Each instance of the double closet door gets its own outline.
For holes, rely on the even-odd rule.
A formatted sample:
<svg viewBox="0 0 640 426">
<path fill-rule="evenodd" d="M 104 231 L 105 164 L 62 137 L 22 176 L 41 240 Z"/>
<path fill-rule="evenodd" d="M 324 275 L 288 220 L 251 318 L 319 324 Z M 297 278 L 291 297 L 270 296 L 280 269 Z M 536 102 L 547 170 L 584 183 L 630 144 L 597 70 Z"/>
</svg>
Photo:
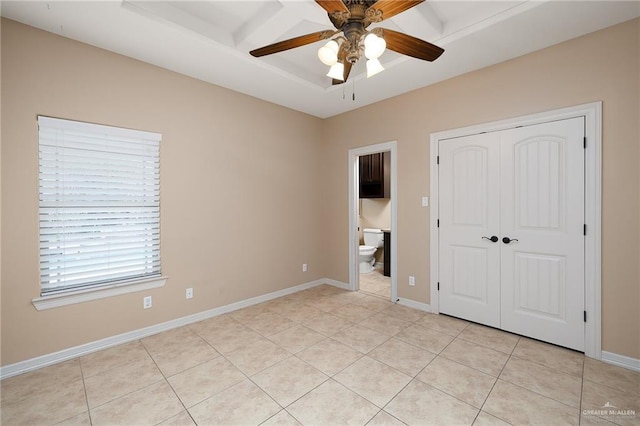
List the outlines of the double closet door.
<svg viewBox="0 0 640 426">
<path fill-rule="evenodd" d="M 439 306 L 440 312 L 581 351 L 584 351 L 584 196 L 584 117 L 571 119 L 440 141 L 439 146 L 439 289 Z"/>
</svg>

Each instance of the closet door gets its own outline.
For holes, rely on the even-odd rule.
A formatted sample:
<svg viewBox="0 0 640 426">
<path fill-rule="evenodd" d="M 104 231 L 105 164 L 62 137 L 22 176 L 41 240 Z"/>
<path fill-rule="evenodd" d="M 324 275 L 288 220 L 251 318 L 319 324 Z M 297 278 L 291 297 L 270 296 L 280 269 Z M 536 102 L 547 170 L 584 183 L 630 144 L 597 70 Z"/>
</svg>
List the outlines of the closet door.
<svg viewBox="0 0 640 426">
<path fill-rule="evenodd" d="M 501 132 L 501 202 L 500 220 L 501 280 L 501 328 L 513 332 L 578 350 L 584 350 L 584 230 L 584 117 L 566 120 L 513 129 Z"/>
<path fill-rule="evenodd" d="M 439 254 L 440 258 L 440 275 L 439 310 L 443 313 L 496 327 L 500 326 L 500 247 L 502 243 L 498 241 L 499 232 L 500 148 L 498 134 L 492 133 L 459 138 L 441 142 L 439 146 L 440 224 Z"/>
</svg>

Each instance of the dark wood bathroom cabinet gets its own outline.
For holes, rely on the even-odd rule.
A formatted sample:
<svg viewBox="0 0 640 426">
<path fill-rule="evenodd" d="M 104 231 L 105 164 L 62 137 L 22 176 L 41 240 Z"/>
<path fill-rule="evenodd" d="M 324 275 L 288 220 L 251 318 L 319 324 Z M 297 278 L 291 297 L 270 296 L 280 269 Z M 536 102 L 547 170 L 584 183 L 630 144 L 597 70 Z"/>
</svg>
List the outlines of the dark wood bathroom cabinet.
<svg viewBox="0 0 640 426">
<path fill-rule="evenodd" d="M 359 156 L 359 198 L 390 198 L 390 152 L 385 152 Z"/>
</svg>

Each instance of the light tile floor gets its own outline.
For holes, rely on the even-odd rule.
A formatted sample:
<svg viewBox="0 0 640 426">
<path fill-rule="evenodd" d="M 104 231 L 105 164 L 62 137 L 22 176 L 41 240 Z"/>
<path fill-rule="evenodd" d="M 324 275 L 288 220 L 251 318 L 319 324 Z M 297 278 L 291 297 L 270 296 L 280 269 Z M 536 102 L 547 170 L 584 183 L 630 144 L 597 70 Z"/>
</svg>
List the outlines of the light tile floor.
<svg viewBox="0 0 640 426">
<path fill-rule="evenodd" d="M 359 274 L 359 290 L 370 295 L 378 296 L 390 301 L 391 297 L 391 278 L 384 276 L 382 266 L 377 265 L 372 273 Z"/>
<path fill-rule="evenodd" d="M 156 425 L 427 425 L 472 424 L 477 425 L 640 424 L 640 374 L 593 360 L 575 352 L 442 315 L 426 314 L 363 292 L 352 293 L 325 285 L 1 381 L 0 417 L 3 425 Z"/>
</svg>

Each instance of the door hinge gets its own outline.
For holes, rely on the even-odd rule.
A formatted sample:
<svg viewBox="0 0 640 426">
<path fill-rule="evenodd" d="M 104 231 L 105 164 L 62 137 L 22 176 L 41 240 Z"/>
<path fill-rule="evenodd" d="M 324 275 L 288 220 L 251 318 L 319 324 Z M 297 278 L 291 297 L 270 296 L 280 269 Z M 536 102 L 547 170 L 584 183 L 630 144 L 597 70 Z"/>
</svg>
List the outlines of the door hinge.
<svg viewBox="0 0 640 426">
<path fill-rule="evenodd" d="M 437 162 L 436 160 L 437 165 L 439 165 L 439 154 L 436 158 Z"/>
<path fill-rule="evenodd" d="M 586 237 L 587 233 L 587 226 L 585 223 L 583 226 L 583 233 Z"/>
<path fill-rule="evenodd" d="M 583 139 L 583 146 L 585 150 L 587 147 L 587 138 L 586 135 Z"/>
<path fill-rule="evenodd" d="M 439 219 L 437 219 L 437 226 L 439 229 L 440 224 Z"/>
<path fill-rule="evenodd" d="M 441 283 L 437 282 L 437 291 L 441 290 L 440 289 L 440 284 Z"/>
<path fill-rule="evenodd" d="M 583 314 L 584 322 L 587 322 L 587 311 L 585 311 L 587 310 L 583 311 Z"/>
</svg>

